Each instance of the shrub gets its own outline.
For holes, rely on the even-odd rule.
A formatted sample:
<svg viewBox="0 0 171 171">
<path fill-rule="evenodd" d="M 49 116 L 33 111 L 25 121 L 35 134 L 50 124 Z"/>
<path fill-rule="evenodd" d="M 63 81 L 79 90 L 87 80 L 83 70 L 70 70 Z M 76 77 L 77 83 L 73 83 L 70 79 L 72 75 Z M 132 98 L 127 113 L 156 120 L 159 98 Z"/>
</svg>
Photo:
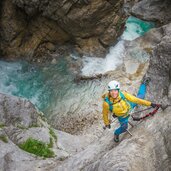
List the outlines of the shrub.
<svg viewBox="0 0 171 171">
<path fill-rule="evenodd" d="M 30 138 L 28 139 L 27 140 L 27 141 L 19 145 L 20 148 L 30 153 L 32 153 L 38 156 L 44 157 L 46 158 L 50 157 L 54 157 L 54 152 L 50 149 L 49 148 L 47 144 L 43 142 Z"/>
</svg>

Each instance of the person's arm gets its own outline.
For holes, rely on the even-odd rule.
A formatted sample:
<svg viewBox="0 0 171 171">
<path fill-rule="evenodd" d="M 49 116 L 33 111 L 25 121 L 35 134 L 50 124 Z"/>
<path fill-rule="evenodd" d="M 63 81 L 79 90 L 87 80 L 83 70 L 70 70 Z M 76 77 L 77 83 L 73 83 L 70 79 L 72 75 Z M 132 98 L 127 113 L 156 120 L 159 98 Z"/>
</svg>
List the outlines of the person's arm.
<svg viewBox="0 0 171 171">
<path fill-rule="evenodd" d="M 110 124 L 109 121 L 108 117 L 109 111 L 109 104 L 108 103 L 104 101 L 103 104 L 103 110 L 102 111 L 103 115 L 103 119 L 105 126 L 108 126 Z"/>
<path fill-rule="evenodd" d="M 123 92 L 124 95 L 127 100 L 140 105 L 151 106 L 151 102 L 143 99 L 138 98 L 126 92 Z"/>
</svg>

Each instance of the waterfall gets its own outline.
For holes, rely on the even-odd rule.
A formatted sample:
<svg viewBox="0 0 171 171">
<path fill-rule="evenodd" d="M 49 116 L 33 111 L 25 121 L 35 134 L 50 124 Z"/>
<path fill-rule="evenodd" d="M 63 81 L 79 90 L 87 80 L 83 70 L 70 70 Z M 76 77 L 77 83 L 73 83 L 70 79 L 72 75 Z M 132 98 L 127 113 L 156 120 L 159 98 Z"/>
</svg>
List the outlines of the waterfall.
<svg viewBox="0 0 171 171">
<path fill-rule="evenodd" d="M 98 74 L 103 74 L 107 72 L 108 71 L 114 70 L 123 63 L 123 58 L 124 58 L 126 53 L 125 52 L 126 50 L 124 44 L 125 40 L 133 40 L 141 36 L 150 29 L 154 27 L 154 24 L 149 22 L 146 22 L 131 16 L 128 19 L 126 22 L 125 30 L 120 38 L 120 39 L 116 45 L 111 47 L 109 50 L 109 52 L 106 56 L 105 58 L 88 57 L 86 56 L 83 57 L 83 62 L 82 75 L 87 76 L 92 76 Z"/>
</svg>

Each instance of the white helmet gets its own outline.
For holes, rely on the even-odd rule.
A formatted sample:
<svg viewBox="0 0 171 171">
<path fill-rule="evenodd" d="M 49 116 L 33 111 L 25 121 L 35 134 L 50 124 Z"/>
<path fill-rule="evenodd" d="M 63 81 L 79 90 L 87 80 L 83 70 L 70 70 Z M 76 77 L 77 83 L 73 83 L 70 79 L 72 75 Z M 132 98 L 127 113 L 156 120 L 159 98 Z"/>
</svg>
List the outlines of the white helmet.
<svg viewBox="0 0 171 171">
<path fill-rule="evenodd" d="M 114 81 L 110 81 L 108 84 L 108 88 L 109 92 L 111 90 L 117 90 L 115 89 L 119 90 L 120 88 L 120 83 L 118 81 L 112 80 Z"/>
</svg>

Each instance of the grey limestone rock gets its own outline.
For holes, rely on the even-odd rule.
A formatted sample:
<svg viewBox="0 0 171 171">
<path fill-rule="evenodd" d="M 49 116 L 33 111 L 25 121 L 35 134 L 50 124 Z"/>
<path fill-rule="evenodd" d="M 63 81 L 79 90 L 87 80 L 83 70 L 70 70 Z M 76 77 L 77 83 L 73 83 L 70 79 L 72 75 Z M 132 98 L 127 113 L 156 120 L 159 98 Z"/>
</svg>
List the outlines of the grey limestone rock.
<svg viewBox="0 0 171 171">
<path fill-rule="evenodd" d="M 155 21 L 159 21 L 161 24 L 165 24 L 170 22 L 171 20 L 171 1 L 169 0 L 164 0 L 166 1 L 160 0 L 143 0 L 141 1 L 140 1 L 133 6 L 131 12 L 132 14 L 145 20 Z"/>
<path fill-rule="evenodd" d="M 33 104 L 26 99 L 22 99 L 14 96 L 10 96 L 6 95 L 0 93 L 0 113 L 1 122 L 8 126 L 11 125 L 18 127 L 16 126 L 22 126 L 26 128 L 30 127 L 34 125 L 41 126 L 41 122 L 39 122 L 40 115 L 36 109 Z"/>
</svg>

